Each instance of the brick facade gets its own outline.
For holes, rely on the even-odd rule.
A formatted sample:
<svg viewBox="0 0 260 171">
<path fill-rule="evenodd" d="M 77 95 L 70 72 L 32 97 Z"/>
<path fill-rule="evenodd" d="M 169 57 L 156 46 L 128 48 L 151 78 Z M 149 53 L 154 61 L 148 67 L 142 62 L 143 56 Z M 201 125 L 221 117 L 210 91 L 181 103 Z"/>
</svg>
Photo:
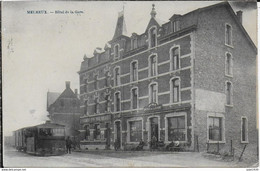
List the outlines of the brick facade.
<svg viewBox="0 0 260 171">
<path fill-rule="evenodd" d="M 106 44 L 104 50 L 97 48 L 92 58 L 84 57 L 79 73 L 80 79 L 80 110 L 82 115 L 80 121 L 83 133 L 81 145 L 88 148 L 107 148 L 114 144 L 115 140 L 119 141 L 122 149 L 131 144 L 137 144 L 141 138 L 147 145 L 151 140 L 151 136 L 161 139 L 167 144 L 172 140 L 177 140 L 186 145 L 187 150 L 196 150 L 198 144 L 200 149 L 206 150 L 207 143 L 210 143 L 210 149 L 214 149 L 216 144 L 220 144 L 222 150 L 228 149 L 230 140 L 232 140 L 236 146 L 240 147 L 247 143 L 249 149 L 256 148 L 257 138 L 256 119 L 256 98 L 255 94 L 256 86 L 256 48 L 247 34 L 236 15 L 228 3 L 222 3 L 199 9 L 183 15 L 173 15 L 168 23 L 160 23 L 156 16 L 154 6 L 151 15 L 151 19 L 144 33 L 140 35 L 134 33 L 129 37 L 124 34 L 124 15 L 119 15 L 116 31 L 113 39 Z M 219 129 L 221 136 L 218 141 L 211 141 L 209 127 L 214 117 L 220 118 Z M 241 142 L 241 117 L 246 117 L 248 122 L 248 142 Z M 227 23 L 232 29 L 232 46 L 225 45 L 225 30 Z M 232 76 L 226 76 L 226 53 L 232 54 Z M 227 82 L 232 82 L 231 105 L 226 105 L 227 93 Z M 137 93 L 137 99 L 133 93 L 134 89 Z M 136 108 L 134 106 L 136 98 L 137 104 Z"/>
</svg>

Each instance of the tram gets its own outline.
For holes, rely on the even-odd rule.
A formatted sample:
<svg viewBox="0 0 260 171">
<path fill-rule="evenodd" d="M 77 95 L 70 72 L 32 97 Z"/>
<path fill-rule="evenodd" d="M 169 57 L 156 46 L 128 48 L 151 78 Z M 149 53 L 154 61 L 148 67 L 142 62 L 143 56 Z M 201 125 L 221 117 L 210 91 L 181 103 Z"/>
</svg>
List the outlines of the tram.
<svg viewBox="0 0 260 171">
<path fill-rule="evenodd" d="M 42 156 L 61 155 L 65 153 L 66 151 L 65 144 L 65 127 L 66 126 L 53 123 L 50 123 L 50 121 L 46 121 L 46 123 L 34 126 L 19 129 L 19 130 L 14 131 L 15 146 L 18 151 L 22 151 L 27 153 L 30 154 Z"/>
</svg>

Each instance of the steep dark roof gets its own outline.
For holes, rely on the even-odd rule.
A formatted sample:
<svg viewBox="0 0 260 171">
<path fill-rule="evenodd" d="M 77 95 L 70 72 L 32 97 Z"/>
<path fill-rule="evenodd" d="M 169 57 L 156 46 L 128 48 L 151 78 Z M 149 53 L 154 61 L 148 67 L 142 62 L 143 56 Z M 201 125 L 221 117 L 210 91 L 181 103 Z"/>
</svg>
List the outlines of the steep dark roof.
<svg viewBox="0 0 260 171">
<path fill-rule="evenodd" d="M 124 15 L 122 11 L 120 14 L 119 12 L 119 16 L 118 18 L 116 27 L 115 32 L 113 38 L 114 39 L 118 38 L 119 36 L 124 35 L 126 36 L 127 34 L 126 25 L 124 19 Z"/>
<path fill-rule="evenodd" d="M 47 92 L 47 108 L 48 110 L 49 106 L 55 102 L 61 94 L 62 93 L 52 92 Z"/>
<path fill-rule="evenodd" d="M 77 98 L 77 97 L 73 91 L 72 92 L 71 88 L 66 88 L 61 94 L 58 98 L 58 99 L 63 98 Z"/>
</svg>

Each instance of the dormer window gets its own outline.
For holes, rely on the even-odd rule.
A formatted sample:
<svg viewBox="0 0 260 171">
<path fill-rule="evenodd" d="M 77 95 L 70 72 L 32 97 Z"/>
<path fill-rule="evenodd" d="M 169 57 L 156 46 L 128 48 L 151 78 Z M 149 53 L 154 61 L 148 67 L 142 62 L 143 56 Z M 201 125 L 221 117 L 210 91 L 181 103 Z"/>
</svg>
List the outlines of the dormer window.
<svg viewBox="0 0 260 171">
<path fill-rule="evenodd" d="M 174 32 L 176 32 L 180 30 L 180 21 L 178 20 L 176 20 L 172 22 L 173 33 Z"/>
<path fill-rule="evenodd" d="M 118 44 L 114 46 L 114 58 L 119 58 L 120 55 L 119 50 L 119 45 Z"/>
<path fill-rule="evenodd" d="M 150 27 L 149 34 L 149 44 L 150 48 L 155 47 L 157 44 L 157 31 L 156 27 L 152 27 L 151 29 Z"/>
<path fill-rule="evenodd" d="M 135 35 L 131 40 L 131 50 L 138 48 L 137 47 L 137 37 Z"/>
</svg>

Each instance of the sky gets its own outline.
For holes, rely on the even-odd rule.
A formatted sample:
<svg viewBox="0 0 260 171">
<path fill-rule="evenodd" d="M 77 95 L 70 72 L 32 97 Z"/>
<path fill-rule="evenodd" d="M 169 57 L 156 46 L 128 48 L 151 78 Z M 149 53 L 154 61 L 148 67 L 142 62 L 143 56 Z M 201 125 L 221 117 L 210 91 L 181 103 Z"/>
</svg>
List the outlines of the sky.
<svg viewBox="0 0 260 171">
<path fill-rule="evenodd" d="M 105 45 L 113 36 L 119 12 L 124 8 L 124 13 L 127 30 L 129 35 L 134 32 L 138 34 L 143 33 L 149 21 L 153 2 L 157 13 L 156 17 L 166 22 L 174 14 L 184 14 L 199 8 L 218 3 L 209 1 L 205 2 L 200 1 L 196 2 L 181 2 L 163 1 L 143 2 L 97 1 L 51 1 L 43 2 L 37 1 L 35 2 L 3 2 L 2 9 L 3 58 L 3 127 L 4 135 L 11 135 L 14 130 L 24 127 L 39 124 L 45 122 L 48 113 L 46 110 L 47 92 L 62 92 L 65 88 L 65 81 L 70 81 L 72 90 L 79 89 L 79 77 L 78 72 L 85 53 L 88 57 L 92 57 L 95 48 L 100 47 L 103 49 Z M 256 19 L 257 15 L 254 5 L 236 4 L 231 4 L 235 11 L 243 9 L 243 25 L 256 45 Z M 46 10 L 48 14 L 27 14 L 27 11 Z M 69 14 L 50 14 L 58 10 L 61 11 L 69 11 Z M 80 14 L 75 14 L 76 10 Z"/>
</svg>

